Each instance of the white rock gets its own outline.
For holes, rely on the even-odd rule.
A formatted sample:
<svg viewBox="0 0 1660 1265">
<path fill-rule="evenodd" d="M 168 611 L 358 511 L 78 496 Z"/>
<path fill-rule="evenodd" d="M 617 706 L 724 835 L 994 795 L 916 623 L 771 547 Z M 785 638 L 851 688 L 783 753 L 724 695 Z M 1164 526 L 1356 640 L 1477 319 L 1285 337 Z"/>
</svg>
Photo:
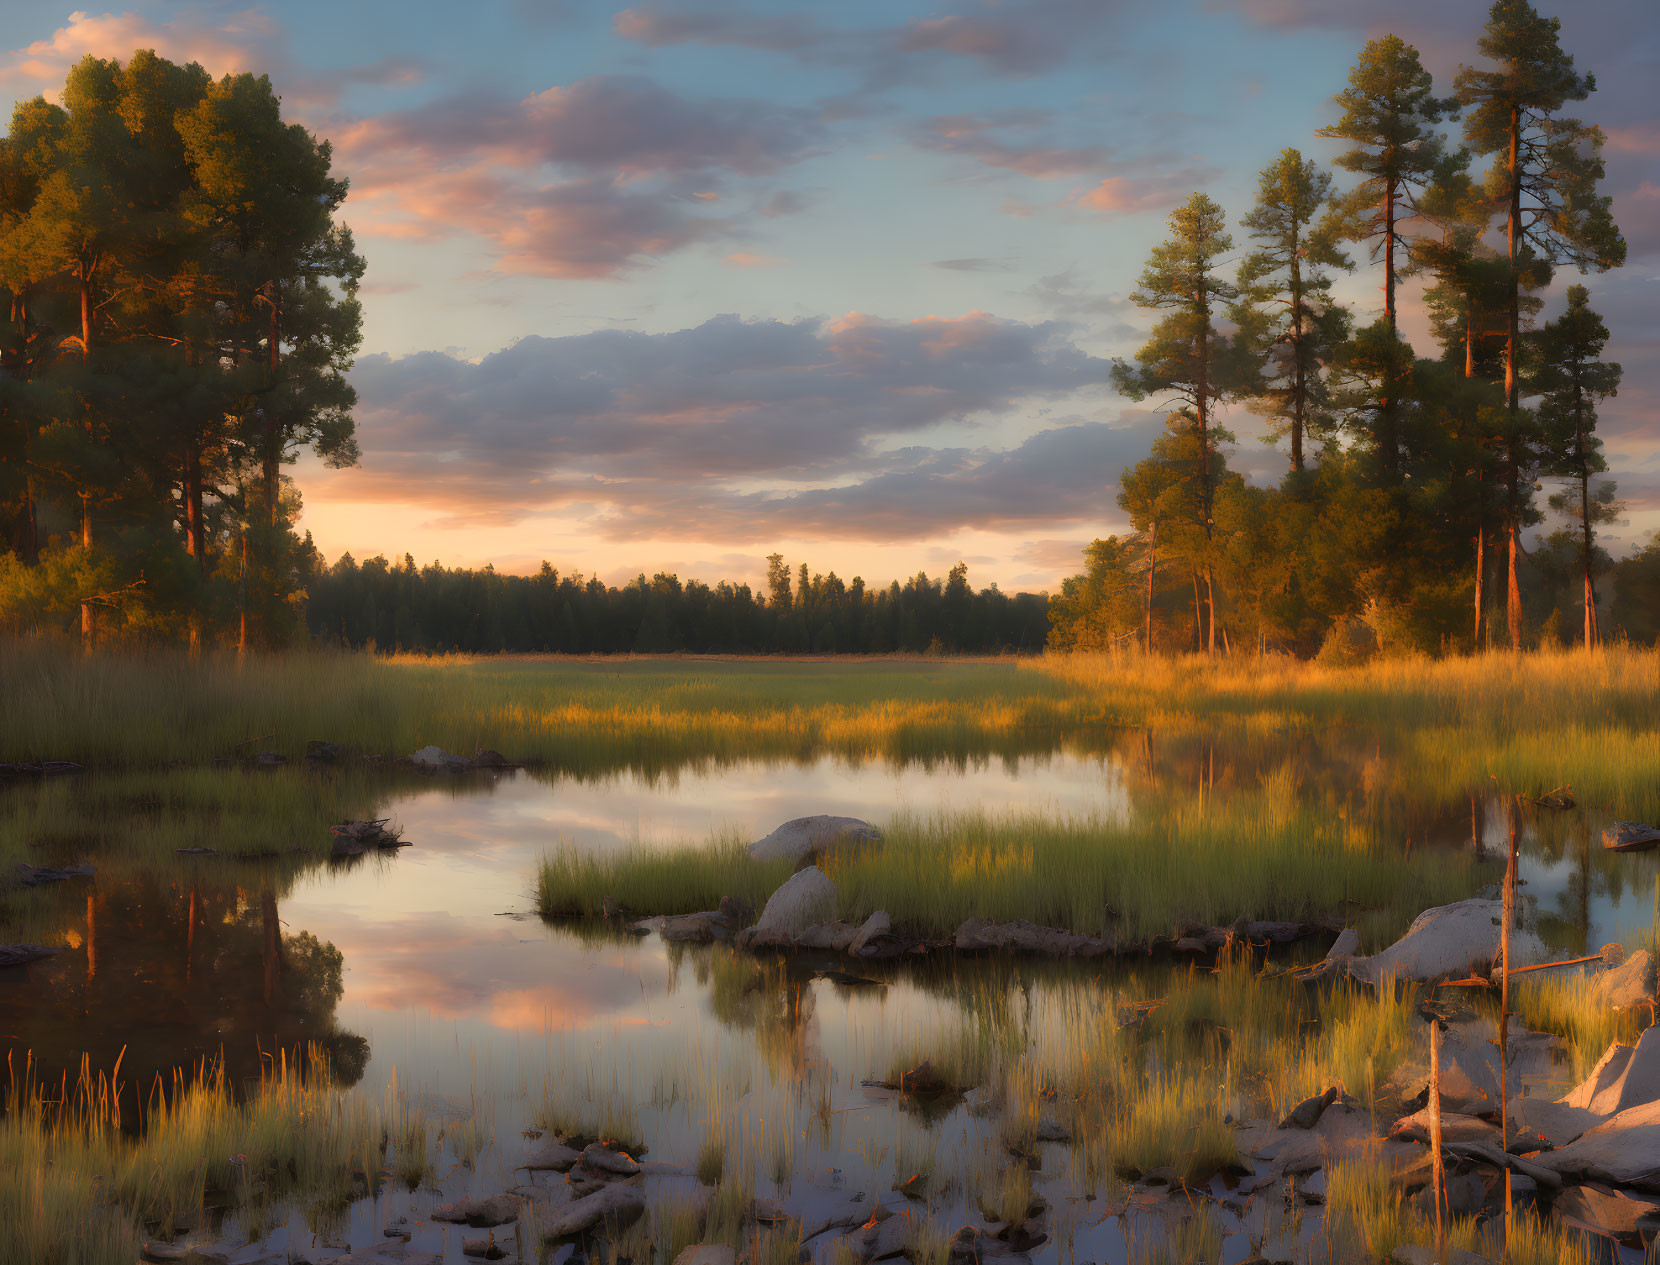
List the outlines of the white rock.
<svg viewBox="0 0 1660 1265">
<path fill-rule="evenodd" d="M 412 763 L 419 767 L 435 769 L 463 769 L 469 767 L 472 762 L 466 758 L 449 753 L 434 745 L 429 745 L 414 752 L 410 758 Z"/>
<path fill-rule="evenodd" d="M 812 925 L 834 921 L 837 894 L 834 882 L 814 865 L 795 873 L 771 895 L 755 925 L 744 933 L 748 943 L 767 944 L 792 943 L 795 937 Z"/>
<path fill-rule="evenodd" d="M 1654 959 L 1647 950 L 1640 950 L 1630 955 L 1622 964 L 1602 972 L 1595 977 L 1592 994 L 1595 1001 L 1616 1011 L 1649 1004 L 1654 1000 L 1656 991 L 1656 976 Z"/>
<path fill-rule="evenodd" d="M 854 848 L 882 840 L 881 832 L 869 823 L 857 818 L 827 815 L 813 815 L 788 821 L 763 838 L 750 845 L 748 851 L 751 858 L 758 860 L 788 860 L 795 863 L 833 851 Z"/>
<path fill-rule="evenodd" d="M 1374 982 L 1389 976 L 1421 982 L 1489 972 L 1500 957 L 1502 901 L 1475 898 L 1425 910 L 1416 918 L 1404 936 L 1392 946 L 1368 958 L 1357 958 L 1354 965 Z M 1548 962 L 1546 947 L 1530 930 L 1513 927 L 1510 938 L 1511 967 Z"/>
<path fill-rule="evenodd" d="M 870 915 L 861 926 L 847 950 L 850 955 L 857 956 L 874 938 L 891 933 L 891 921 L 886 911 L 879 910 Z"/>
</svg>

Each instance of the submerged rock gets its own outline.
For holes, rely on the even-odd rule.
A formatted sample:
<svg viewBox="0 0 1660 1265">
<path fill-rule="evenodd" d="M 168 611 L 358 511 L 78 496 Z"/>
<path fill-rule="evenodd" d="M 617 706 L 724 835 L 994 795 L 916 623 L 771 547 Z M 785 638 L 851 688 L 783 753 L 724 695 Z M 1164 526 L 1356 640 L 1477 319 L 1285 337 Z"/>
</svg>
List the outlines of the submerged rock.
<svg viewBox="0 0 1660 1265">
<path fill-rule="evenodd" d="M 435 771 L 458 771 L 472 767 L 472 761 L 464 757 L 446 752 L 433 744 L 417 750 L 410 757 L 410 762 L 418 768 Z"/>
<path fill-rule="evenodd" d="M 435 1209 L 431 1215 L 433 1220 L 463 1224 L 477 1228 L 491 1227 L 510 1223 L 518 1219 L 524 1201 L 518 1196 L 505 1192 L 482 1198 L 464 1198 Z"/>
<path fill-rule="evenodd" d="M 62 946 L 46 946 L 26 944 L 0 945 L 0 968 L 17 967 L 58 954 L 65 951 Z"/>
<path fill-rule="evenodd" d="M 640 1172 L 640 1164 L 625 1152 L 608 1148 L 597 1141 L 584 1148 L 579 1158 L 579 1166 L 592 1172 L 617 1176 L 634 1176 Z"/>
<path fill-rule="evenodd" d="M 1602 842 L 1605 849 L 1616 851 L 1638 851 L 1651 849 L 1660 844 L 1660 829 L 1641 823 L 1625 821 L 1616 821 L 1602 831 Z"/>
<path fill-rule="evenodd" d="M 36 866 L 20 862 L 18 866 L 18 880 L 21 886 L 34 887 L 53 882 L 58 882 L 80 877 L 90 877 L 96 874 L 96 867 L 89 865 L 58 868 L 43 866 Z"/>
<path fill-rule="evenodd" d="M 462 1239 L 462 1255 L 472 1258 L 488 1260 L 505 1259 L 506 1252 L 494 1242 L 493 1237 L 478 1239 Z"/>
<path fill-rule="evenodd" d="M 757 922 L 739 936 L 740 945 L 792 945 L 796 937 L 812 925 L 834 920 L 837 893 L 834 882 L 814 865 L 795 873 L 770 896 Z"/>
<path fill-rule="evenodd" d="M 1024 1252 L 1016 1250 L 1009 1243 L 982 1229 L 965 1225 L 952 1236 L 948 1246 L 948 1265 L 982 1265 L 986 1262 L 996 1262 L 1000 1265 L 1021 1265 L 1030 1261 L 1030 1257 Z"/>
<path fill-rule="evenodd" d="M 833 852 L 853 849 L 882 841 L 881 831 L 862 819 L 828 815 L 813 815 L 787 821 L 763 838 L 749 845 L 748 854 L 753 859 L 762 861 L 785 860 L 797 864 L 810 858 L 819 858 Z"/>
<path fill-rule="evenodd" d="M 795 938 L 795 947 L 799 949 L 843 953 L 848 952 L 861 928 L 838 920 L 827 923 L 819 923 L 808 927 Z"/>
<path fill-rule="evenodd" d="M 1402 938 L 1381 953 L 1352 961 L 1356 972 L 1374 983 L 1390 976 L 1420 982 L 1430 982 L 1452 977 L 1487 974 L 1499 958 L 1503 909 L 1501 901 L 1474 898 L 1422 911 Z M 1511 928 L 1510 957 L 1512 968 L 1550 961 L 1545 945 L 1530 930 Z"/>
<path fill-rule="evenodd" d="M 912 1221 L 909 1209 L 893 1214 L 879 1206 L 866 1222 L 847 1236 L 847 1243 L 859 1261 L 873 1262 L 901 1255 L 909 1242 L 912 1232 Z"/>
<path fill-rule="evenodd" d="M 689 914 L 663 917 L 658 925 L 659 935 L 666 941 L 705 943 L 728 940 L 732 932 L 731 921 L 719 911 L 704 911 Z"/>
<path fill-rule="evenodd" d="M 645 1212 L 646 1204 L 645 1194 L 637 1184 L 619 1183 L 607 1185 L 596 1191 L 552 1210 L 542 1222 L 542 1232 L 546 1239 L 555 1240 L 586 1232 L 604 1222 L 609 1228 L 630 1224 Z"/>
</svg>

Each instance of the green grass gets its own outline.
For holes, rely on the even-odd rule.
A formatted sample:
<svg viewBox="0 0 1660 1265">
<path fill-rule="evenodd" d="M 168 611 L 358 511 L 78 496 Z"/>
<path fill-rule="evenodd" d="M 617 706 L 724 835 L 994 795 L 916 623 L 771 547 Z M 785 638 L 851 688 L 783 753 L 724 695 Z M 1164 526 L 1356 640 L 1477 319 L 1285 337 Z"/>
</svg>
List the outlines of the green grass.
<svg viewBox="0 0 1660 1265">
<path fill-rule="evenodd" d="M 856 924 L 878 909 L 886 910 L 897 927 L 925 936 L 948 937 L 969 917 L 1026 920 L 1129 943 L 1168 933 L 1183 919 L 1224 926 L 1238 918 L 1310 920 L 1368 910 L 1379 934 L 1397 931 L 1426 906 L 1462 898 L 1497 872 L 1463 854 L 1424 855 L 1403 867 L 1400 851 L 1374 835 L 1358 834 L 1351 823 L 1299 808 L 1284 816 L 1254 797 L 1239 796 L 1196 811 L 1181 806 L 1160 818 L 1116 819 L 971 812 L 900 818 L 885 824 L 885 843 L 825 863 L 838 891 L 838 917 Z M 536 900 L 543 916 L 596 915 L 609 899 L 639 914 L 676 914 L 714 908 L 723 896 L 742 897 L 758 909 L 790 872 L 788 864 L 752 862 L 738 839 L 723 837 L 700 849 L 643 846 L 606 854 L 554 853 L 539 868 Z"/>
</svg>

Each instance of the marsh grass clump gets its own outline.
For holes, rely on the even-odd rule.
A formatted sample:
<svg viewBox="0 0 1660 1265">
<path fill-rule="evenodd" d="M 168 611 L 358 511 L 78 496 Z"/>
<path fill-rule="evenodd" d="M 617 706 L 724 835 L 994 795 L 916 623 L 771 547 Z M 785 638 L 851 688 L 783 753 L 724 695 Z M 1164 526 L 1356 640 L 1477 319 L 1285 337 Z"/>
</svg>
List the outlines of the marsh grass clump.
<svg viewBox="0 0 1660 1265">
<path fill-rule="evenodd" d="M 724 1136 L 718 1126 L 711 1126 L 705 1133 L 697 1155 L 695 1173 L 699 1183 L 714 1188 L 719 1185 L 725 1172 L 726 1162 L 726 1144 Z"/>
<path fill-rule="evenodd" d="M 1024 1222 L 1033 1206 L 1035 1195 L 1031 1171 L 1025 1163 L 1013 1162 L 996 1164 L 975 1174 L 972 1184 L 974 1203 L 986 1221 L 1006 1225 Z"/>
<path fill-rule="evenodd" d="M 1633 1042 L 1648 1023 L 1649 1015 L 1639 1007 L 1621 1014 L 1611 1010 L 1606 1000 L 1597 998 L 1594 991 L 1596 977 L 1576 971 L 1570 973 L 1532 972 L 1512 982 L 1512 1002 L 1527 1028 L 1557 1034 L 1566 1040 L 1570 1050 L 1572 1079 L 1582 1079 L 1613 1042 Z"/>
<path fill-rule="evenodd" d="M 624 1093 L 610 1092 L 580 1100 L 569 1090 L 555 1091 L 550 1087 L 532 1113 L 532 1123 L 538 1129 L 552 1134 L 578 1149 L 592 1142 L 598 1142 L 617 1147 L 635 1157 L 646 1154 L 647 1148 L 634 1111 Z"/>
<path fill-rule="evenodd" d="M 0 1262 L 59 1260 L 64 1244 L 76 1244 L 76 1262 L 132 1261 L 141 1236 L 166 1235 L 177 1223 L 194 1223 L 209 1204 L 240 1218 L 246 1231 L 256 1234 L 279 1204 L 298 1200 L 317 1225 L 335 1225 L 352 1199 L 371 1193 L 380 1179 L 384 1122 L 368 1111 L 360 1096 L 340 1093 L 329 1083 L 321 1051 L 303 1060 L 279 1056 L 262 1086 L 243 1103 L 235 1100 L 221 1067 L 213 1066 L 154 1089 L 144 1104 L 141 1132 L 125 1129 L 114 1073 L 84 1073 L 65 1096 L 55 1084 L 47 1092 L 32 1080 L 32 1064 L 13 1069 L 0 1126 L 0 1223 L 6 1227 Z"/>
<path fill-rule="evenodd" d="M 536 889 L 537 908 L 544 917 L 599 916 L 608 900 L 640 915 L 692 913 L 716 908 L 724 896 L 740 897 L 759 910 L 773 890 L 789 877 L 792 867 L 786 862 L 755 862 L 745 853 L 745 841 L 731 836 L 718 839 L 705 849 L 638 846 L 625 852 L 585 853 L 569 847 L 546 856 L 538 869 Z"/>
<path fill-rule="evenodd" d="M 933 1219 L 914 1214 L 910 1220 L 910 1230 L 906 1241 L 904 1255 L 914 1265 L 948 1265 L 950 1254 L 950 1236 Z"/>
</svg>

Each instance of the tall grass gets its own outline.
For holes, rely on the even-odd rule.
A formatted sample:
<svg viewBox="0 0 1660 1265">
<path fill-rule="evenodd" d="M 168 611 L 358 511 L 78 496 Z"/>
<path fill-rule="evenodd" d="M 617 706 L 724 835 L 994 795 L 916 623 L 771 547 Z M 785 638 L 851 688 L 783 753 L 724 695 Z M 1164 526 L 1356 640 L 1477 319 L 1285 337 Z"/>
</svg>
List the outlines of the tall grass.
<svg viewBox="0 0 1660 1265">
<path fill-rule="evenodd" d="M 381 1175 L 383 1123 L 358 1097 L 337 1092 L 322 1075 L 299 1076 L 296 1061 L 279 1057 L 258 1093 L 238 1103 L 219 1068 L 208 1068 L 151 1092 L 139 1131 L 124 1128 L 114 1071 L 106 1075 L 84 1068 L 78 1084 L 42 1086 L 34 1081 L 32 1066 L 12 1067 L 0 1137 L 0 1262 L 76 1261 L 91 1265 L 134 1260 L 141 1236 L 169 1236 L 175 1226 L 199 1224 L 209 1203 L 240 1216 L 249 1226 L 262 1225 L 272 1208 L 286 1200 L 316 1198 L 339 1207 L 377 1187 Z"/>
</svg>

